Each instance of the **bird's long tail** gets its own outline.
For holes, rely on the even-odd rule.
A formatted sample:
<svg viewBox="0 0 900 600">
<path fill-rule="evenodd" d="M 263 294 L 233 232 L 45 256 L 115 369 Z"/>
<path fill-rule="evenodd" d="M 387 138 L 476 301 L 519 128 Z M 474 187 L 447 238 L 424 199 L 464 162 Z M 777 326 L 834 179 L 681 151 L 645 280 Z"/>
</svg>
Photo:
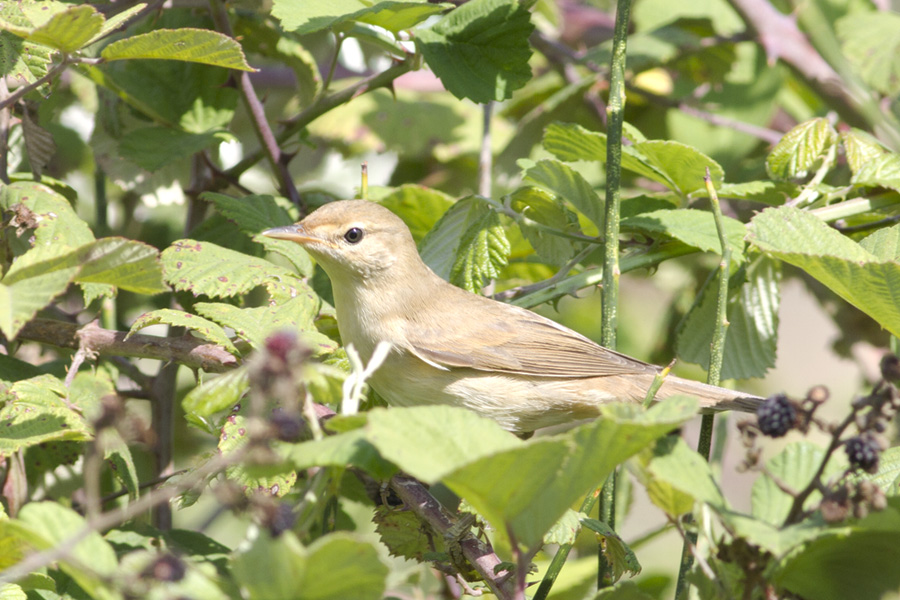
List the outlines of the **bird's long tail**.
<svg viewBox="0 0 900 600">
<path fill-rule="evenodd" d="M 669 375 L 656 395 L 657 400 L 679 394 L 691 395 L 700 399 L 701 413 L 707 413 L 734 410 L 745 412 L 755 413 L 759 405 L 763 402 L 764 398 L 740 392 L 685 379 Z"/>
</svg>

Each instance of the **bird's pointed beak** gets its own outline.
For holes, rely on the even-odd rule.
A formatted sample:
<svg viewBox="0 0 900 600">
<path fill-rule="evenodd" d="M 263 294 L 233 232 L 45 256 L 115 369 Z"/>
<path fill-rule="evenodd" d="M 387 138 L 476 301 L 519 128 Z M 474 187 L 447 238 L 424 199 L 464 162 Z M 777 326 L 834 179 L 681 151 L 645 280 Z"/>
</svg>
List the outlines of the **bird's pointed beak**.
<svg viewBox="0 0 900 600">
<path fill-rule="evenodd" d="M 262 231 L 261 234 L 267 237 L 292 241 L 302 244 L 310 242 L 320 241 L 315 236 L 311 235 L 300 223 L 285 226 L 272 228 Z"/>
</svg>

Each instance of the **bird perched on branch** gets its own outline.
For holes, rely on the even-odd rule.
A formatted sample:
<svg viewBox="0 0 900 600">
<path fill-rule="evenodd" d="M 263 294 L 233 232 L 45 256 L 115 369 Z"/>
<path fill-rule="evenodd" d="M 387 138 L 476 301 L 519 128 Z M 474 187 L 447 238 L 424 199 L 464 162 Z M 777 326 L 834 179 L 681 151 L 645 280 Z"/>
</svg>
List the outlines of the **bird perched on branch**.
<svg viewBox="0 0 900 600">
<path fill-rule="evenodd" d="M 444 404 L 465 407 L 494 420 L 508 430 L 521 434 L 543 427 L 597 416 L 601 404 L 617 401 L 642 402 L 660 368 L 603 347 L 576 332 L 528 310 L 489 299 L 455 287 L 435 274 L 421 259 L 409 229 L 401 219 L 382 206 L 362 199 L 327 203 L 297 224 L 263 231 L 269 237 L 294 241 L 306 249 L 331 278 L 339 330 L 344 344 L 352 344 L 367 363 L 380 341 L 392 345 L 385 361 L 368 380 L 372 387 L 393 406 Z M 667 376 L 655 398 L 662 399 L 677 394 L 696 396 L 705 411 L 737 410 L 754 411 L 761 398 L 673 376 Z"/>
</svg>

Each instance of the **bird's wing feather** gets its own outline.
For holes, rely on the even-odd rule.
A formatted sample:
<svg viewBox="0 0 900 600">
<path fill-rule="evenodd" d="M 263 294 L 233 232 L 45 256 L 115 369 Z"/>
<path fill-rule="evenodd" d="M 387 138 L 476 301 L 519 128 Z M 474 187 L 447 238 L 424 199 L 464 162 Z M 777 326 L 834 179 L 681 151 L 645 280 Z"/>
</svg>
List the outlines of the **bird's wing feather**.
<svg viewBox="0 0 900 600">
<path fill-rule="evenodd" d="M 483 311 L 471 316 L 477 320 L 483 342 L 473 349 L 470 338 L 463 340 L 458 339 L 457 328 L 445 319 L 427 323 L 418 323 L 406 332 L 410 351 L 423 360 L 436 366 L 448 368 L 470 368 L 482 371 L 550 377 L 580 378 L 639 373 L 656 373 L 658 368 L 602 347 L 585 337 L 535 313 L 484 299 Z"/>
</svg>

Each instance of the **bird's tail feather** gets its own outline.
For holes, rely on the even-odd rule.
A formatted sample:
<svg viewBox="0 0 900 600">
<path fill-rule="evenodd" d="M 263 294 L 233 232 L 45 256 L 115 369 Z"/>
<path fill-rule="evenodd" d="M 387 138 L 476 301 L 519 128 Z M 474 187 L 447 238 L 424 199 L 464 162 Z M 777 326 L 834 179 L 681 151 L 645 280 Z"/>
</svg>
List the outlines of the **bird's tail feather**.
<svg viewBox="0 0 900 600">
<path fill-rule="evenodd" d="M 660 399 L 679 394 L 691 395 L 699 399 L 702 413 L 708 413 L 732 410 L 755 413 L 758 407 L 765 399 L 749 394 L 681 378 L 669 375 L 665 380 L 656 397 Z"/>
</svg>

